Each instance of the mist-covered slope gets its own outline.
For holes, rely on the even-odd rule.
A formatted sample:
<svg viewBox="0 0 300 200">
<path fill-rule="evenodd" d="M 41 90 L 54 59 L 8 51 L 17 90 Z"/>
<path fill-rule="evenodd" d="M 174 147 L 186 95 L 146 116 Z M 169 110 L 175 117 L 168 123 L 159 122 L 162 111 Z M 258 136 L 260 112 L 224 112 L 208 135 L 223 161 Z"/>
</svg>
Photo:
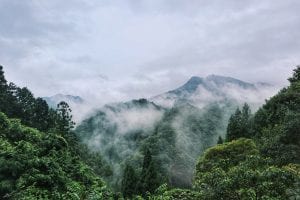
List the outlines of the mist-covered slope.
<svg viewBox="0 0 300 200">
<path fill-rule="evenodd" d="M 130 163 L 134 166 L 137 166 L 137 171 L 141 170 L 143 154 L 146 150 L 150 150 L 157 165 L 158 170 L 161 175 L 162 182 L 167 182 L 172 186 L 188 187 L 191 185 L 193 172 L 197 159 L 205 149 L 216 144 L 219 136 L 224 138 L 229 117 L 240 104 L 247 102 L 254 107 L 261 105 L 266 97 L 262 98 L 264 94 L 263 89 L 270 86 L 259 86 L 231 78 L 212 75 L 205 78 L 193 77 L 185 84 L 179 88 L 157 96 L 147 100 L 146 99 L 134 100 L 129 102 L 107 105 L 100 109 L 92 116 L 84 121 L 78 126 L 76 131 L 82 141 L 95 151 L 100 151 L 108 162 L 113 166 L 114 172 L 114 176 L 110 183 L 119 188 L 123 168 L 126 163 Z"/>
</svg>

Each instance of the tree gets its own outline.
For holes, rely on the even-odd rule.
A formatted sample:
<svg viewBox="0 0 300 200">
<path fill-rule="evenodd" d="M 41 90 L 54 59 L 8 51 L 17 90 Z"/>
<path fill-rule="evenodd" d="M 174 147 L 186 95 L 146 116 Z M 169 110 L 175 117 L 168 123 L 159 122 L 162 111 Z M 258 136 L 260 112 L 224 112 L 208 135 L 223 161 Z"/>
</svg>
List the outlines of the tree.
<svg viewBox="0 0 300 200">
<path fill-rule="evenodd" d="M 290 82 L 290 83 L 294 83 L 298 81 L 300 81 L 300 65 L 297 65 L 299 66 L 295 66 L 297 67 L 293 70 L 294 72 L 292 77 L 288 79 Z"/>
<path fill-rule="evenodd" d="M 245 122 L 249 122 L 248 121 L 251 115 L 251 111 L 250 107 L 246 102 L 243 106 L 242 111 L 242 117 L 244 121 L 245 119 Z"/>
<path fill-rule="evenodd" d="M 72 117 L 71 113 L 72 111 L 68 104 L 66 102 L 62 101 L 57 106 L 57 116 L 58 114 L 57 125 L 58 131 L 59 131 L 65 134 L 69 132 L 72 128 L 74 128 L 75 123 L 72 121 Z"/>
<path fill-rule="evenodd" d="M 3 67 L 1 65 L 0 68 L 0 113 L 1 111 L 3 112 L 7 112 L 8 108 L 7 93 L 8 85 L 7 87 L 7 82 L 4 75 Z"/>
<path fill-rule="evenodd" d="M 196 167 L 196 173 L 194 181 L 194 187 L 199 193 L 203 195 L 201 199 L 206 199 L 210 200 L 219 199 L 229 199 L 233 200 L 248 199 L 289 199 L 297 196 L 297 183 L 299 183 L 300 176 L 295 173 L 288 171 L 292 169 L 289 166 L 289 170 L 275 166 L 273 166 L 269 159 L 265 159 L 260 156 L 258 149 L 252 139 L 241 139 L 213 147 L 207 150 L 199 160 Z"/>
<path fill-rule="evenodd" d="M 70 150 L 64 137 L 54 133 L 50 133 L 46 134 L 35 129 L 27 127 L 20 123 L 20 120 L 13 119 L 9 119 L 0 111 L 0 199 L 91 199 L 112 199 L 112 198 L 103 181 L 95 174 L 91 168 L 84 163 L 80 157 Z"/>
<path fill-rule="evenodd" d="M 139 194 L 142 194 L 144 197 L 148 191 L 151 193 L 153 192 L 159 187 L 160 183 L 158 175 L 157 169 L 154 162 L 152 158 L 152 155 L 149 149 L 147 149 L 144 156 L 142 172 L 141 173 L 140 178 L 137 189 L 138 189 Z"/>
<path fill-rule="evenodd" d="M 17 88 L 16 91 L 16 96 L 18 104 L 18 106 L 19 104 L 21 109 L 20 112 L 20 117 L 23 123 L 30 126 L 35 127 L 34 125 L 33 116 L 34 118 L 34 113 L 35 99 L 33 95 L 28 88 L 24 87 L 22 88 Z"/>
<path fill-rule="evenodd" d="M 4 92 L 7 88 L 7 82 L 4 75 L 3 66 L 0 65 L 0 93 Z"/>
<path fill-rule="evenodd" d="M 37 98 L 35 101 L 33 108 L 33 117 L 32 115 L 33 126 L 37 128 L 42 131 L 46 131 L 48 130 L 50 126 L 49 119 L 49 107 L 46 101 L 41 98 Z"/>
<path fill-rule="evenodd" d="M 242 112 L 238 107 L 235 113 L 230 117 L 227 129 L 226 141 L 231 141 L 242 137 L 249 138 L 251 137 L 251 112 L 249 105 L 246 103 L 243 105 Z"/>
<path fill-rule="evenodd" d="M 223 142 L 224 142 L 222 137 L 220 135 L 218 138 L 217 144 L 223 144 Z"/>
<path fill-rule="evenodd" d="M 136 194 L 136 190 L 138 179 L 138 178 L 133 167 L 128 164 L 126 164 L 125 169 L 123 175 L 122 184 L 121 188 L 124 198 L 130 198 L 134 195 Z"/>
<path fill-rule="evenodd" d="M 240 128 L 241 118 L 242 114 L 239 108 L 237 108 L 234 114 L 230 117 L 227 129 L 226 140 L 227 142 L 240 137 L 240 132 L 241 132 Z"/>
</svg>

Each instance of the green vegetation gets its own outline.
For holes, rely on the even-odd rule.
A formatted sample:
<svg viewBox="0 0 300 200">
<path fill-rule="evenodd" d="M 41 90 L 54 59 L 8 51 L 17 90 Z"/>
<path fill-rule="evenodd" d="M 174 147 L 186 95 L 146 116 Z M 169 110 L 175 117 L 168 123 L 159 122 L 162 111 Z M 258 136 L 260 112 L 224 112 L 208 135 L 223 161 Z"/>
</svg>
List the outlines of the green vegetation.
<svg viewBox="0 0 300 200">
<path fill-rule="evenodd" d="M 242 109 L 242 112 L 238 107 L 236 110 L 234 114 L 230 117 L 227 129 L 226 141 L 231 141 L 238 138 L 245 137 L 251 137 L 251 133 L 250 129 L 251 125 L 251 111 L 249 105 L 245 103 Z"/>
<path fill-rule="evenodd" d="M 300 67 L 297 67 L 294 72 L 293 77 L 289 79 L 291 84 L 290 86 L 280 91 L 277 95 L 273 97 L 252 116 L 246 103 L 242 110 L 237 109 L 230 119 L 227 131 L 226 141 L 231 141 L 208 149 L 200 159 L 196 167 L 196 173 L 194 183 L 194 189 L 202 194 L 202 199 L 300 199 L 300 193 L 299 187 L 300 181 L 300 123 Z"/>
<path fill-rule="evenodd" d="M 71 110 L 65 102 L 61 102 L 56 109 L 51 109 L 41 98 L 35 98 L 27 88 L 19 88 L 12 83 L 8 84 L 4 76 L 3 69 L 0 65 L 0 199 L 84 199 L 189 200 L 197 199 L 212 200 L 218 199 L 231 200 L 256 199 L 263 200 L 300 199 L 300 67 L 296 68 L 290 80 L 290 85 L 266 102 L 255 114 L 251 114 L 250 107 L 246 104 L 229 118 L 226 136 L 220 134 L 220 128 L 227 128 L 221 123 L 225 116 L 224 107 L 214 104 L 201 111 L 193 106 L 180 104 L 170 109 L 164 109 L 142 99 L 125 105 L 108 108 L 109 112 L 99 112 L 96 118 L 87 119 L 76 131 L 80 138 L 73 132 L 74 124 L 72 120 Z M 107 114 L 120 113 L 124 107 L 137 111 L 137 107 L 156 114 L 162 112 L 161 119 L 154 123 L 154 129 L 130 129 L 123 135 L 119 134 L 117 124 L 110 124 Z M 93 134 L 96 126 L 101 130 L 102 137 L 98 141 L 103 148 L 93 152 L 83 143 L 94 137 L 85 133 Z M 191 169 L 196 157 L 198 158 L 194 170 L 193 181 L 189 180 Z M 119 143 L 110 143 L 119 137 Z M 231 103 L 227 101 L 227 105 L 232 107 Z"/>
<path fill-rule="evenodd" d="M 249 139 L 240 139 L 227 143 L 208 149 L 198 162 L 196 169 L 196 173 L 194 185 L 195 190 L 199 191 L 202 195 L 202 199 L 233 199 L 282 199 L 297 198 L 297 183 L 299 183 L 299 173 L 298 175 L 288 170 L 288 167 L 278 167 L 269 159 L 262 158 L 253 140 Z"/>
<path fill-rule="evenodd" d="M 84 121 L 77 127 L 75 131 L 82 142 L 87 144 L 96 151 L 100 152 L 107 161 L 111 164 L 114 171 L 113 178 L 107 181 L 115 191 L 122 191 L 122 180 L 126 165 L 134 166 L 135 174 L 142 175 L 144 155 L 147 150 L 151 152 L 153 164 L 154 164 L 159 178 L 157 181 L 160 185 L 167 182 L 171 187 L 191 188 L 194 168 L 199 155 L 206 149 L 216 144 L 219 136 L 221 135 L 225 136 L 226 123 L 224 123 L 229 117 L 229 112 L 235 108 L 230 102 L 226 102 L 226 107 L 216 104 L 211 104 L 203 110 L 189 104 L 178 104 L 169 109 L 162 108 L 146 100 L 139 100 L 107 106 L 93 116 Z M 152 123 L 151 126 L 139 126 L 140 123 L 150 124 L 152 115 L 158 115 L 157 120 Z M 133 123 L 127 120 L 127 116 L 131 119 L 132 117 L 139 118 Z M 145 115 L 150 118 L 149 122 L 145 119 L 140 117 Z M 148 116 L 144 113 L 150 113 Z"/>
<path fill-rule="evenodd" d="M 84 145 L 79 143 L 71 129 L 74 125 L 70 112 L 71 110 L 65 102 L 61 102 L 58 106 L 57 110 L 50 109 L 44 100 L 40 98 L 35 99 L 30 91 L 25 88 L 19 88 L 12 84 L 8 85 L 5 79 L 2 67 L 0 65 L 0 155 L 0 199 L 108 199 L 111 197 L 111 193 L 106 189 L 106 185 L 102 180 L 99 175 L 109 176 L 109 174 L 104 174 L 105 170 L 98 171 L 94 170 L 95 168 L 109 170 L 105 163 L 99 155 L 92 161 L 88 159 L 95 158 L 95 154 L 87 149 Z"/>
<path fill-rule="evenodd" d="M 22 125 L 19 120 L 10 120 L 2 113 L 0 113 L 1 128 L 0 131 L 1 135 L 0 140 L 0 179 L 0 195 L 1 199 L 82 199 L 80 198 L 88 199 L 96 196 L 103 197 L 111 194 L 106 190 L 104 182 L 93 173 L 92 169 L 88 166 L 77 156 L 70 150 L 68 141 L 60 135 L 52 133 L 46 134 L 35 129 L 27 127 Z"/>
</svg>

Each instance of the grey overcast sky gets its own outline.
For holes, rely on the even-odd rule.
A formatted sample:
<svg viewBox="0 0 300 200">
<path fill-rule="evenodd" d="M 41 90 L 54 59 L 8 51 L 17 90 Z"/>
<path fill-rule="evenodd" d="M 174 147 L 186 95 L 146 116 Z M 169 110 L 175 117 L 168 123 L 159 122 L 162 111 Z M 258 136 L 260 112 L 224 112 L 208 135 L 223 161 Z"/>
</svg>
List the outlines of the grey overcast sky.
<svg viewBox="0 0 300 200">
<path fill-rule="evenodd" d="M 230 76 L 251 82 L 263 81 L 281 85 L 286 84 L 286 80 L 291 74 L 293 68 L 300 63 L 300 0 L 153 0 L 70 0 L 66 1 L 56 0 L 0 0 L 0 63 L 4 68 L 8 80 L 16 83 L 20 86 L 27 86 L 38 96 L 47 96 L 59 93 L 66 93 L 85 97 L 98 98 L 101 103 L 155 95 L 174 88 L 182 84 L 192 75 L 205 76 L 209 74 L 216 74 Z"/>
</svg>

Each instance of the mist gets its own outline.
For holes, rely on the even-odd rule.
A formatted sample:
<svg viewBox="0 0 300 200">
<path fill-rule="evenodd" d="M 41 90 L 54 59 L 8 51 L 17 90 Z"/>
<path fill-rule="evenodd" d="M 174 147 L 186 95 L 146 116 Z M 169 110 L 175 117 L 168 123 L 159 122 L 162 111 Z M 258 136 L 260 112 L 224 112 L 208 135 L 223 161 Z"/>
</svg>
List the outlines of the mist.
<svg viewBox="0 0 300 200">
<path fill-rule="evenodd" d="M 168 174 L 168 181 L 172 186 L 186 187 L 190 187 L 192 180 L 194 167 L 200 155 L 208 148 L 216 144 L 218 137 L 225 138 L 228 121 L 237 108 L 243 106 L 244 102 L 250 105 L 252 111 L 255 112 L 265 101 L 275 93 L 277 87 L 267 84 L 254 84 L 227 77 L 217 76 L 212 76 L 205 78 L 194 78 L 190 80 L 182 86 L 168 92 L 152 97 L 148 100 L 144 99 L 108 104 L 92 111 L 86 119 L 79 123 L 76 131 L 80 138 L 94 151 L 101 152 L 104 158 L 111 166 L 114 172 L 113 176 L 109 181 L 114 187 L 119 188 L 122 174 L 125 163 L 131 163 L 133 166 L 141 166 L 144 149 L 158 149 L 153 151 L 153 155 L 160 168 L 161 174 Z"/>
</svg>

